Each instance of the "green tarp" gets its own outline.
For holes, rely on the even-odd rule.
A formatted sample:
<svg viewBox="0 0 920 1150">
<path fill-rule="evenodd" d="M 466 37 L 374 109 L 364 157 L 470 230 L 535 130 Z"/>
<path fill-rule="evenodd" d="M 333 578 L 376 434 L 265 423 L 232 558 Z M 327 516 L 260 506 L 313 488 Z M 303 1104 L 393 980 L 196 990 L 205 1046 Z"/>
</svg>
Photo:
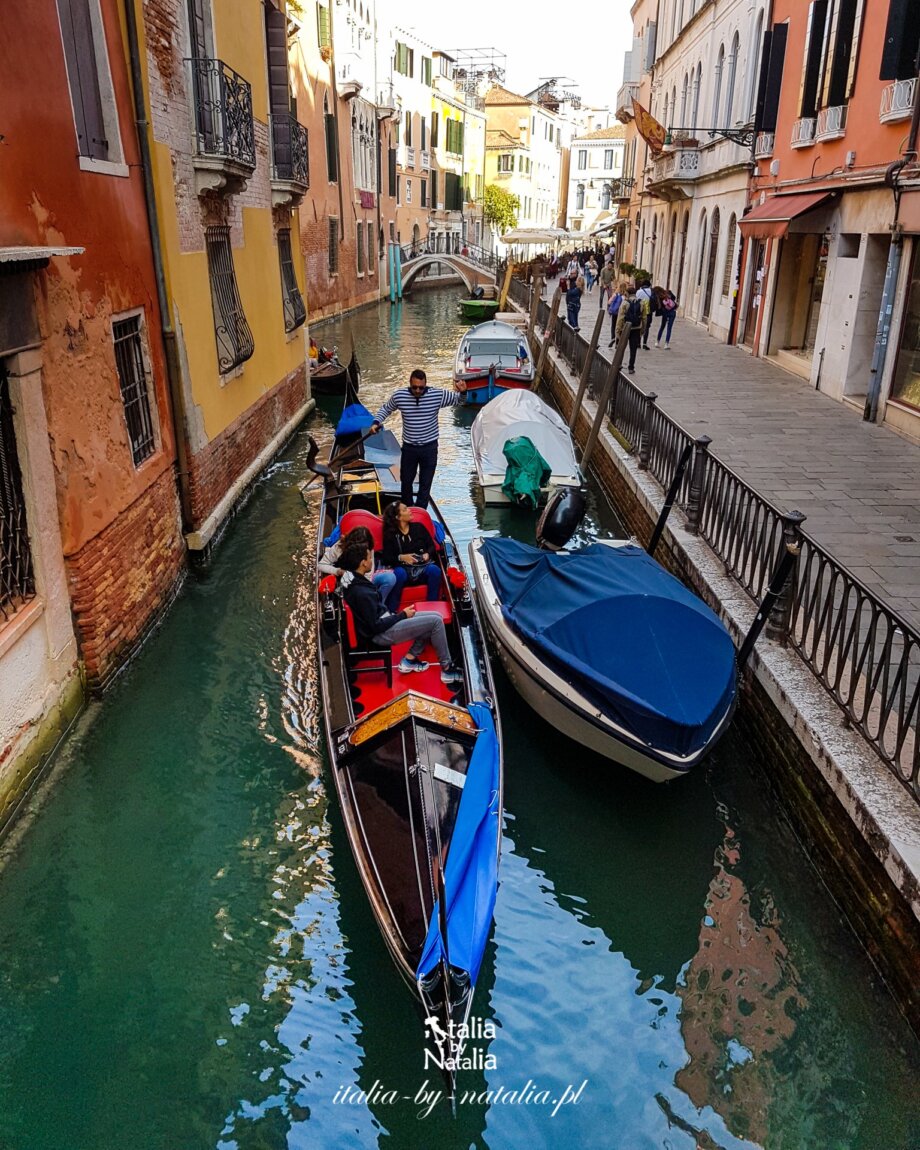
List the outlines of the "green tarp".
<svg viewBox="0 0 920 1150">
<path fill-rule="evenodd" d="M 502 491 L 511 502 L 533 509 L 537 507 L 540 499 L 542 487 L 547 483 L 552 473 L 550 467 L 529 438 L 522 436 L 508 439 L 504 444 L 503 452 L 508 464 Z"/>
</svg>

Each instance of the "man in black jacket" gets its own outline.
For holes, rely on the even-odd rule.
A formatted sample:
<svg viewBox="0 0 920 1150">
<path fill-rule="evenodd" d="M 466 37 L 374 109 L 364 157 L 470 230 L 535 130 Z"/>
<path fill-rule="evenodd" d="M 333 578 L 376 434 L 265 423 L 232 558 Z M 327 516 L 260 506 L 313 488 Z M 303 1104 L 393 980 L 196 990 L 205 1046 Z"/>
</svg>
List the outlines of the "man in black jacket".
<svg viewBox="0 0 920 1150">
<path fill-rule="evenodd" d="M 345 570 L 354 572 L 354 577 L 344 592 L 344 600 L 353 613 L 356 629 L 360 637 L 379 646 L 391 646 L 412 639 L 412 645 L 397 667 L 401 674 L 428 670 L 429 664 L 418 658 L 429 642 L 433 645 L 440 663 L 442 683 L 453 685 L 462 682 L 462 675 L 452 664 L 444 624 L 439 614 L 423 611 L 418 614 L 412 604 L 395 614 L 387 611 L 378 589 L 366 576 L 372 565 L 373 552 L 358 545 L 349 545 L 338 560 Z"/>
</svg>

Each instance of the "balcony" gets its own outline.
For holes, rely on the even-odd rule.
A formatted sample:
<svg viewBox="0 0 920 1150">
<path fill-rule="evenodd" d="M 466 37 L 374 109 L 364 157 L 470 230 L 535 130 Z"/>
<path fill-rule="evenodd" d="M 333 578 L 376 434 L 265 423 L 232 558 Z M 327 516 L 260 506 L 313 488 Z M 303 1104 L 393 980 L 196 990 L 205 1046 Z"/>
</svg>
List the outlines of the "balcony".
<svg viewBox="0 0 920 1150">
<path fill-rule="evenodd" d="M 397 113 L 397 100 L 392 85 L 379 89 L 377 103 L 377 116 L 378 120 L 383 121 L 391 118 Z"/>
<path fill-rule="evenodd" d="M 215 191 L 230 195 L 243 189 L 256 166 L 251 88 L 250 84 L 220 60 L 208 58 L 195 58 L 187 61 L 190 68 L 195 120 L 195 179 L 197 195 Z"/>
<path fill-rule="evenodd" d="M 791 145 L 794 148 L 798 148 L 810 146 L 815 142 L 815 126 L 816 122 L 815 118 L 800 118 L 794 122 L 792 134 Z"/>
<path fill-rule="evenodd" d="M 654 161 L 646 180 L 646 188 L 667 201 L 690 198 L 693 190 L 690 186 L 698 179 L 700 171 L 700 151 L 698 146 L 676 148 L 673 152 L 666 153 Z"/>
<path fill-rule="evenodd" d="M 290 114 L 269 115 L 271 146 L 271 184 L 272 206 L 277 207 L 295 207 L 299 205 L 309 187 L 309 169 L 308 130 Z"/>
<path fill-rule="evenodd" d="M 405 168 L 414 170 L 416 161 L 416 151 L 414 147 L 406 146 L 405 153 Z"/>
<path fill-rule="evenodd" d="M 350 53 L 336 63 L 336 86 L 338 96 L 347 101 L 356 97 L 363 90 L 363 84 L 357 77 L 357 71 L 360 61 L 356 54 Z"/>
<path fill-rule="evenodd" d="M 815 141 L 826 141 L 843 137 L 846 131 L 847 105 L 843 105 L 825 108 L 818 112 L 815 124 Z"/>
<path fill-rule="evenodd" d="M 420 167 L 422 171 L 430 171 L 431 164 L 430 163 L 430 152 L 426 150 L 422 150 L 420 153 Z"/>
<path fill-rule="evenodd" d="M 756 135 L 754 147 L 754 155 L 756 159 L 762 159 L 771 157 L 773 153 L 775 142 L 775 133 L 760 132 Z"/>
<path fill-rule="evenodd" d="M 635 179 L 626 177 L 610 181 L 609 185 L 612 199 L 620 202 L 627 201 L 631 198 L 635 185 Z"/>
<path fill-rule="evenodd" d="M 911 117 L 916 96 L 917 77 L 913 77 L 906 80 L 899 80 L 883 88 L 879 117 L 880 123 L 888 123 L 906 119 Z"/>
<path fill-rule="evenodd" d="M 633 119 L 632 100 L 639 97 L 639 82 L 627 82 L 622 85 L 617 94 L 615 112 L 616 118 L 626 124 Z"/>
</svg>

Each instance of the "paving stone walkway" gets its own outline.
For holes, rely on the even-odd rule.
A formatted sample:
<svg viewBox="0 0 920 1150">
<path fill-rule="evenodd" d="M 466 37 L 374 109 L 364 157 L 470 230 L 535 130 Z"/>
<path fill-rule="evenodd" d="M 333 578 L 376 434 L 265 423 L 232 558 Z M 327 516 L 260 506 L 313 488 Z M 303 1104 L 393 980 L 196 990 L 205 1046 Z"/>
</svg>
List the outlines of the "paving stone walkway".
<svg viewBox="0 0 920 1150">
<path fill-rule="evenodd" d="M 708 434 L 712 439 L 711 451 L 782 511 L 797 509 L 807 515 L 806 532 L 920 631 L 920 448 L 883 426 L 863 422 L 860 411 L 817 392 L 806 382 L 735 347 L 728 347 L 679 316 L 673 330 L 671 350 L 639 351 L 633 379 L 642 390 L 658 392 L 658 406 L 693 436 Z M 596 291 L 584 297 L 581 314 L 583 336 L 590 337 L 597 304 Z M 611 356 L 604 339 L 600 354 Z"/>
</svg>

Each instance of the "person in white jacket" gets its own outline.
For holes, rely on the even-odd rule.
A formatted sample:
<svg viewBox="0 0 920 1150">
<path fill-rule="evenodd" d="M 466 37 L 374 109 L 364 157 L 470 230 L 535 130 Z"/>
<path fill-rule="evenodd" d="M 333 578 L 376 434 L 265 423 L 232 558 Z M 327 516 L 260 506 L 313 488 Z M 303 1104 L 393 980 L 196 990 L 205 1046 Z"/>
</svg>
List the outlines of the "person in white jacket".
<svg viewBox="0 0 920 1150">
<path fill-rule="evenodd" d="M 342 587 L 346 587 L 353 577 L 353 573 L 340 567 L 340 559 L 346 548 L 352 543 L 359 543 L 372 553 L 371 567 L 367 576 L 378 588 L 387 608 L 395 613 L 399 609 L 398 595 L 401 591 L 401 585 L 397 588 L 397 576 L 393 570 L 376 566 L 371 532 L 368 528 L 359 526 L 340 538 L 324 550 L 318 563 L 318 570 L 323 575 L 336 575 Z M 388 600 L 396 592 L 397 602 L 393 603 Z"/>
</svg>

